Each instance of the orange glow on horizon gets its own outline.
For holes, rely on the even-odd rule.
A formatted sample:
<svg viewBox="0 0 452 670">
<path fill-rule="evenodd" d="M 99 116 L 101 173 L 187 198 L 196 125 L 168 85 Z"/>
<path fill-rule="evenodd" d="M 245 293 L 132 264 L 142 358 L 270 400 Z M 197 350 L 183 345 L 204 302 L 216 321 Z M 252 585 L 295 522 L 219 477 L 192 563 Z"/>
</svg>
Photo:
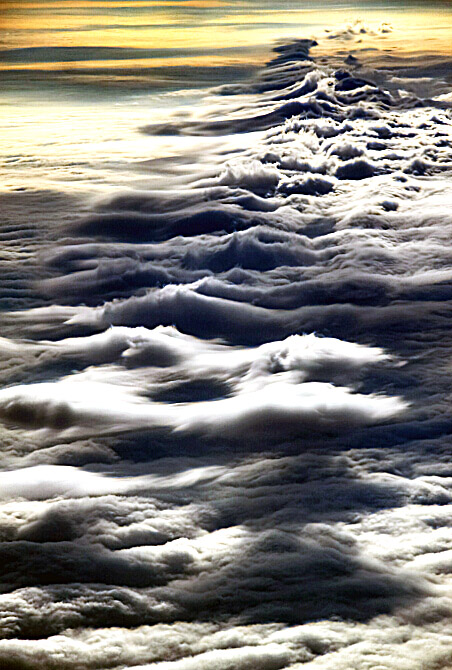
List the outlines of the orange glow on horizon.
<svg viewBox="0 0 452 670">
<path fill-rule="evenodd" d="M 64 1 L 46 0 L 41 4 L 32 0 L 21 3 L 16 0 L 3 2 L 0 22 L 2 30 L 0 48 L 4 50 L 15 49 L 64 47 L 81 48 L 95 47 L 168 50 L 169 58 L 153 59 L 153 66 L 158 67 L 163 64 L 203 62 L 207 57 L 216 64 L 231 62 L 232 55 L 220 50 L 233 47 L 248 49 L 250 55 L 234 55 L 234 62 L 253 61 L 252 49 L 270 50 L 275 42 L 301 36 L 317 39 L 324 54 L 340 49 L 354 51 L 367 48 L 395 54 L 433 52 L 452 55 L 452 2 L 441 11 L 422 7 L 418 9 L 390 9 L 386 11 L 368 6 L 354 11 L 352 5 L 337 5 L 328 10 L 318 10 L 310 3 L 295 0 L 287 10 L 277 6 L 258 12 L 258 6 L 246 2 L 238 4 L 230 0 L 141 0 L 128 4 L 121 0 L 70 0 Z M 49 70 L 95 67 L 126 67 L 132 60 L 104 61 L 56 61 L 57 55 L 49 56 L 49 63 L 40 54 L 40 62 L 28 62 L 31 56 L 21 62 L 0 62 L 0 69 L 42 69 Z M 366 31 L 334 39 L 332 34 L 351 25 L 359 17 L 366 26 Z M 173 48 L 194 51 L 189 60 L 176 53 L 170 53 Z M 214 56 L 196 55 L 196 50 L 219 50 Z M 388 22 L 392 29 L 383 33 L 378 27 Z M 201 11 L 184 13 L 184 7 Z M 143 10 L 135 13 L 127 12 L 130 8 Z M 95 9 L 112 10 L 106 14 Z"/>
<path fill-rule="evenodd" d="M 127 9 L 131 7 L 135 8 L 158 7 L 164 8 L 168 6 L 175 7 L 223 7 L 234 6 L 234 3 L 228 2 L 224 0 L 139 0 L 132 5 L 128 5 L 120 0 L 94 0 L 91 2 L 88 0 L 76 0 L 65 6 L 55 0 L 48 0 L 42 3 L 30 2 L 23 3 L 11 2 L 11 6 L 6 9 L 7 13 L 17 11 L 21 12 L 26 9 L 38 10 L 49 9 L 63 10 L 65 12 L 75 9 L 110 8 Z"/>
<path fill-rule="evenodd" d="M 249 55 L 226 56 L 218 54 L 188 57 L 173 57 L 141 59 L 76 61 L 64 62 L 41 62 L 22 64 L 6 64 L 0 63 L 0 71 L 31 71 L 35 70 L 53 72 L 70 72 L 74 70 L 93 70 L 99 68 L 114 70 L 142 69 L 159 68 L 167 66 L 185 66 L 189 67 L 204 66 L 245 65 L 254 64 L 258 65 L 263 64 L 265 58 L 250 60 Z"/>
</svg>

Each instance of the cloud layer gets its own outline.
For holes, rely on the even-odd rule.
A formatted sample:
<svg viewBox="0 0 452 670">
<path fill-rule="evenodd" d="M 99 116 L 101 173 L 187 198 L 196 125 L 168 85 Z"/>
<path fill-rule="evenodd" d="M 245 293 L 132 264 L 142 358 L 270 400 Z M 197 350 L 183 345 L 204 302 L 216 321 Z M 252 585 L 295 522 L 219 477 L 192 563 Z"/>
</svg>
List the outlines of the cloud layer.
<svg viewBox="0 0 452 670">
<path fill-rule="evenodd" d="M 2 441 L 0 483 L 0 629 L 0 666 L 9 669 L 74 670 L 104 668 L 255 670 L 377 668 L 406 670 L 449 667 L 451 662 L 452 554 L 450 437 L 451 301 L 451 109 L 444 82 L 424 72 L 404 88 L 408 73 L 361 68 L 349 58 L 347 70 L 311 60 L 309 39 L 279 45 L 274 59 L 252 82 L 217 89 L 192 110 L 170 112 L 142 128 L 143 137 L 179 138 L 185 149 L 149 163 L 149 182 L 100 191 L 73 217 L 73 201 L 47 193 L 23 196 L 22 207 L 58 203 L 58 223 L 37 222 L 25 254 L 34 255 L 29 278 L 41 277 L 32 287 L 18 286 L 13 275 L 0 280 L 10 311 L 2 313 L 0 415 Z M 356 40 L 366 27 L 358 23 L 328 37 L 339 44 Z M 17 261 L 16 238 L 24 223 L 7 230 Z M 24 214 L 9 204 L 9 217 Z"/>
</svg>

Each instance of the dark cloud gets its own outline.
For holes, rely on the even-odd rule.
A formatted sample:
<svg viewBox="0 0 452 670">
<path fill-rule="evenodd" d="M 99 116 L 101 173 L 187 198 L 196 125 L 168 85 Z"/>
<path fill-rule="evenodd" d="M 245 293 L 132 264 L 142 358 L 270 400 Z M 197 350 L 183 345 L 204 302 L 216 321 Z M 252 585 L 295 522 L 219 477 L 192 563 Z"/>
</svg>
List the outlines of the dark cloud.
<svg viewBox="0 0 452 670">
<path fill-rule="evenodd" d="M 191 48 L 169 49 L 157 49 L 135 48 L 92 46 L 85 47 L 79 46 L 48 46 L 44 47 L 31 47 L 0 50 L 0 62 L 9 63 L 42 63 L 114 60 L 119 61 L 124 60 L 162 58 L 171 56 L 176 57 L 183 57 L 217 54 L 219 49 L 206 49 L 202 50 Z M 225 50 L 234 53 L 238 48 L 230 47 Z"/>
</svg>

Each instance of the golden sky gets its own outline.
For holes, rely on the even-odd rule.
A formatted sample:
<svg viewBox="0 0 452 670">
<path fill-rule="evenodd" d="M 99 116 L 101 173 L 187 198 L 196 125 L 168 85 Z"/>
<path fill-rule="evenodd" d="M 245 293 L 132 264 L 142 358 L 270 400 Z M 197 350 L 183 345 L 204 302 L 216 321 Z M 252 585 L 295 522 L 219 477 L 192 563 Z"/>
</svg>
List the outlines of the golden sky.
<svg viewBox="0 0 452 670">
<path fill-rule="evenodd" d="M 334 48 L 342 42 L 345 47 L 353 42 L 372 48 L 378 37 L 378 48 L 414 50 L 424 48 L 430 51 L 452 52 L 452 2 L 441 1 L 425 3 L 382 0 L 378 2 L 346 2 L 342 0 L 315 3 L 306 1 L 277 0 L 271 3 L 254 0 L 85 0 L 1 0 L 0 5 L 0 50 L 22 49 L 26 51 L 0 56 L 2 69 L 67 69 L 70 62 L 76 68 L 124 66 L 126 59 L 133 68 L 151 59 L 153 66 L 186 64 L 223 64 L 263 60 L 275 40 L 296 37 L 314 37 L 327 47 Z M 92 47 L 114 49 L 148 49 L 154 53 L 123 53 L 119 59 L 112 53 L 89 53 Z M 344 28 L 358 20 L 367 27 L 364 34 L 339 35 Z M 79 50 L 61 55 L 55 48 L 62 47 Z M 381 24 L 386 24 L 389 30 L 381 31 Z"/>
</svg>

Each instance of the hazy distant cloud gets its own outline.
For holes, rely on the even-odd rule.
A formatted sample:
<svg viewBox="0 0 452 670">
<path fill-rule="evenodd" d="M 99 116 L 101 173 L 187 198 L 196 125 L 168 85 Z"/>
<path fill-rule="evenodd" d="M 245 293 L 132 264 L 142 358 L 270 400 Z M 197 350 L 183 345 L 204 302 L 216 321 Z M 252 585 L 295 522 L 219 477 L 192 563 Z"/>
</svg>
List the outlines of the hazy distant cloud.
<svg viewBox="0 0 452 670">
<path fill-rule="evenodd" d="M 347 40 L 345 41 L 353 40 L 364 35 L 377 36 L 383 36 L 392 32 L 393 29 L 390 23 L 386 22 L 382 22 L 378 27 L 370 27 L 361 20 L 357 20 L 343 28 L 335 31 L 325 30 L 328 39 Z"/>
<path fill-rule="evenodd" d="M 195 55 L 210 55 L 218 52 L 218 49 L 173 48 L 169 49 L 150 49 L 142 48 L 89 46 L 91 47 L 75 46 L 48 46 L 44 47 L 31 47 L 0 50 L 0 63 L 53 63 L 79 61 L 100 61 L 104 60 L 113 61 L 175 57 L 191 57 Z M 243 49 L 240 47 L 227 47 L 222 50 L 231 53 Z"/>
</svg>

